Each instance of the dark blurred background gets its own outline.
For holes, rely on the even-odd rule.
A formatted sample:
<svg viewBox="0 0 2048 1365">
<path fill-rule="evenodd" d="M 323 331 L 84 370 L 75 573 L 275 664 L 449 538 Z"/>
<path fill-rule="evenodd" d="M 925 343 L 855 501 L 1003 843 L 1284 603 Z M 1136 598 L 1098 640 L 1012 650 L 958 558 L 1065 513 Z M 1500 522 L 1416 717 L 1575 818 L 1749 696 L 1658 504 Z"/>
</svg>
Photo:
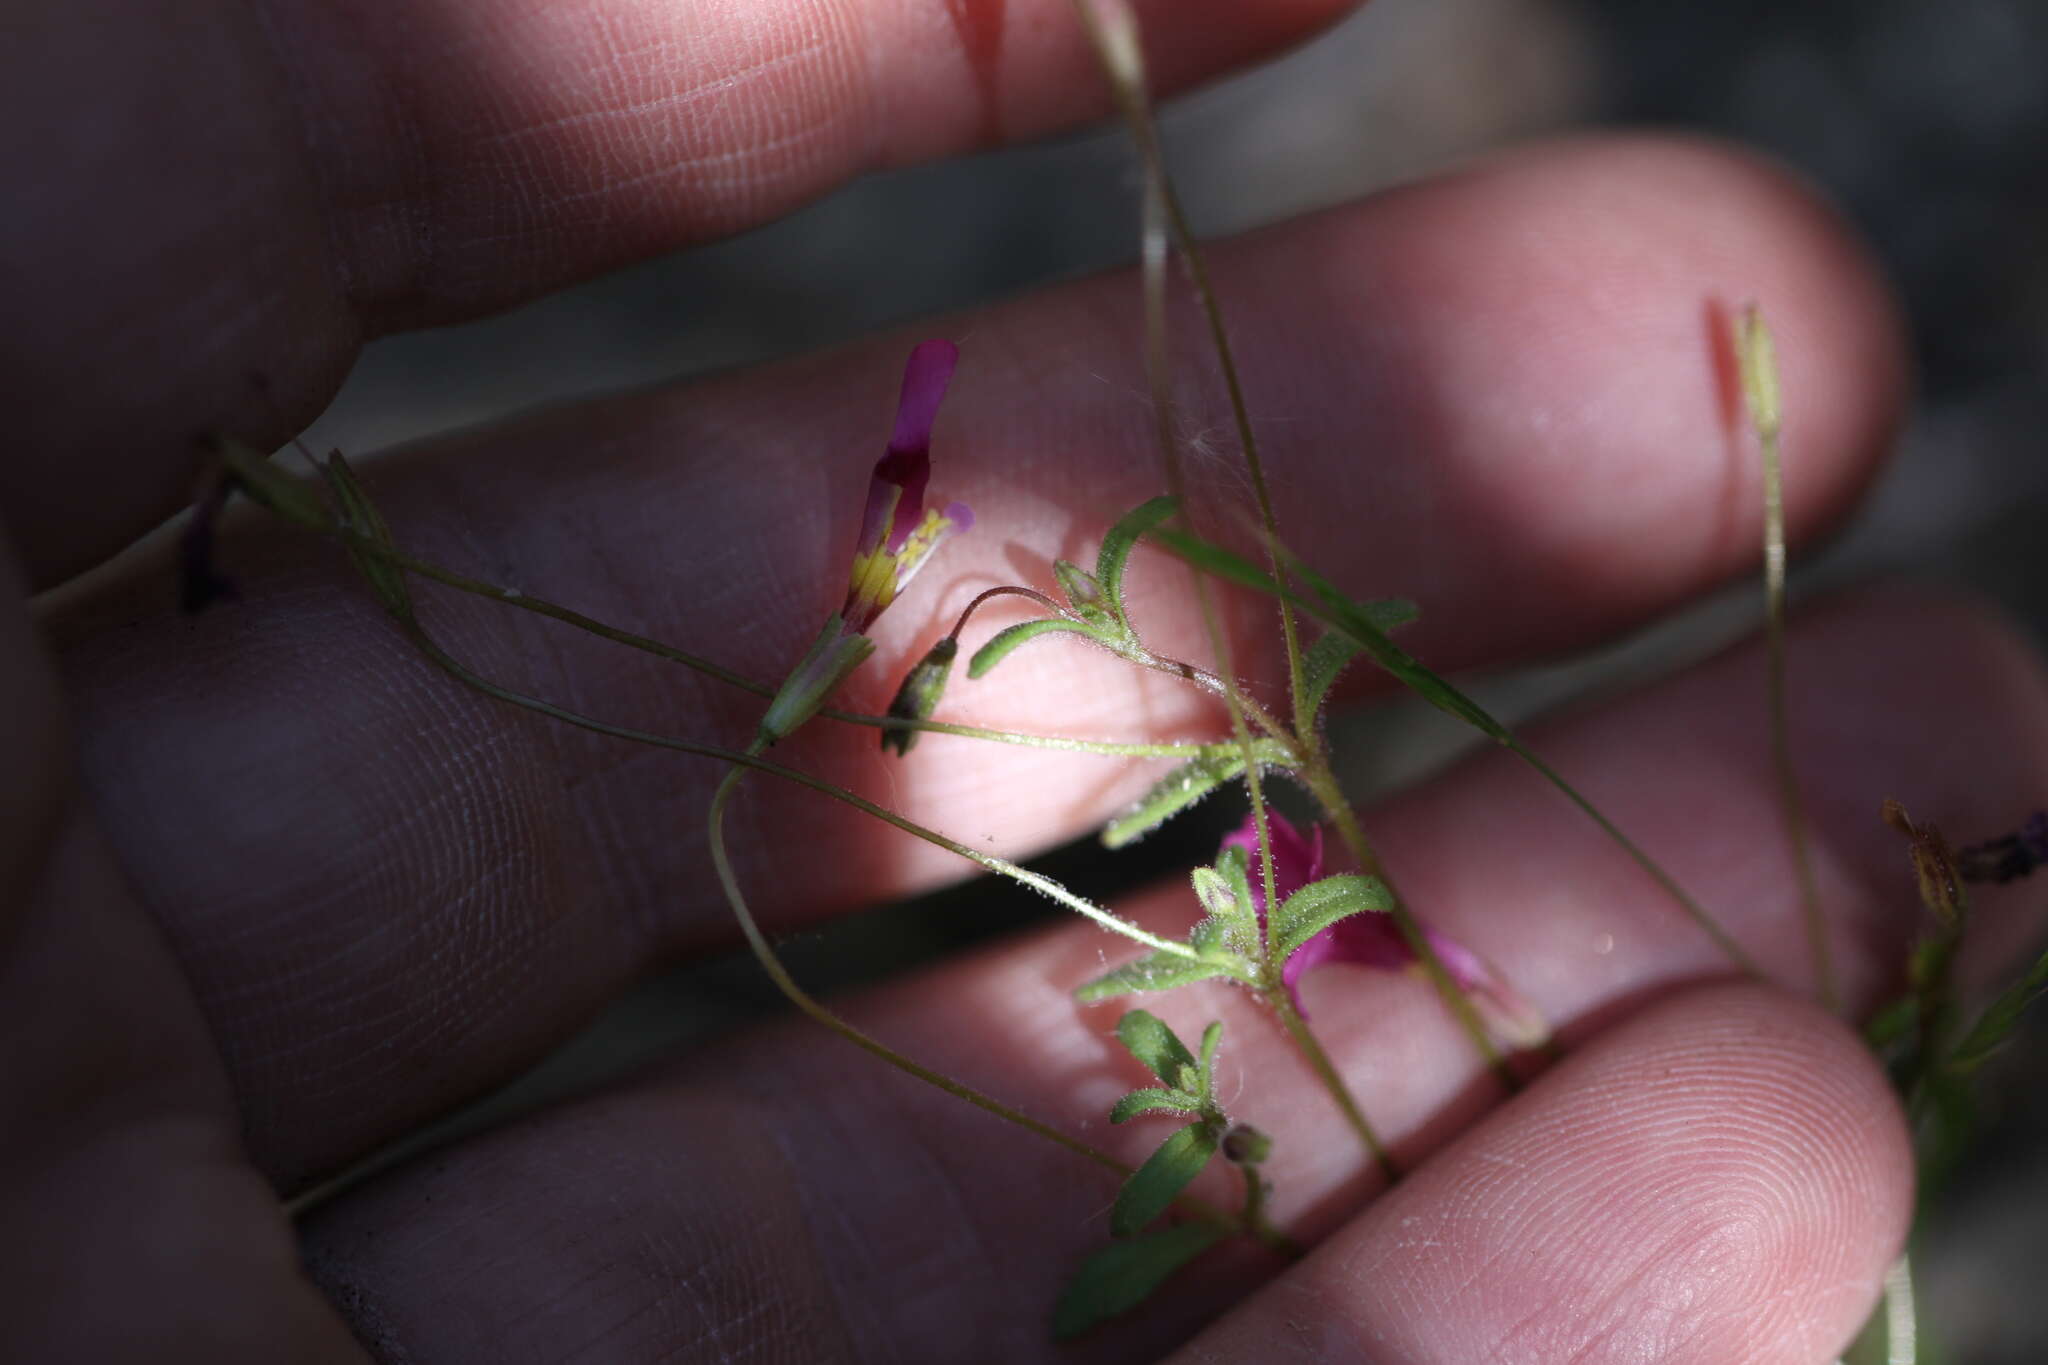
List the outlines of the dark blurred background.
<svg viewBox="0 0 2048 1365">
<path fill-rule="evenodd" d="M 2034 542 L 2048 504 L 2048 463 L 2038 456 L 2048 396 L 2048 4 L 2040 0 L 1736 0 L 1685 6 L 1635 0 L 1382 0 L 1291 57 L 1173 104 L 1165 121 L 1176 177 L 1201 233 L 1224 234 L 1368 192 L 1506 141 L 1581 124 L 1662 124 L 1715 132 L 1771 151 L 1826 189 L 1873 242 L 1906 302 L 1919 359 L 1920 400 L 1891 471 L 1851 530 L 1796 570 L 1800 590 L 1891 570 L 1968 583 L 1993 594 L 2038 630 L 2048 618 L 2048 557 Z M 484 323 L 374 345 L 311 439 L 360 453 L 541 402 L 748 363 L 1132 259 L 1134 174 L 1123 141 L 1108 129 L 1043 145 L 869 179 L 774 226 L 727 243 L 637 268 Z M 1973 1164 L 1948 1193 L 1917 1267 L 1945 1360 L 1973 1365 L 2037 1365 L 2048 1360 L 2048 1315 L 2034 1287 L 2048 1262 L 2048 1032 L 2039 1027 L 1994 1089 L 2001 1102 Z M 603 1078 L 778 1003 L 747 962 L 721 962 L 648 985 L 537 1074 L 458 1125 L 467 1127 Z M 1521 714 L 1588 684 L 1657 669 L 1756 621 L 1756 591 L 1748 587 L 1587 663 L 1485 683 L 1487 701 Z M 941 898 L 884 912 L 791 945 L 797 972 L 822 985 L 870 977 L 957 942 L 961 917 Z M 1366 723 L 1359 735 L 1381 784 L 1443 761 L 1438 728 Z M 1217 812 L 1112 875 L 1131 878 L 1212 853 Z M 1081 850 L 1055 855 L 1053 870 L 1112 894 Z M 976 921 L 1000 930 L 1036 913 L 1027 899 Z"/>
</svg>

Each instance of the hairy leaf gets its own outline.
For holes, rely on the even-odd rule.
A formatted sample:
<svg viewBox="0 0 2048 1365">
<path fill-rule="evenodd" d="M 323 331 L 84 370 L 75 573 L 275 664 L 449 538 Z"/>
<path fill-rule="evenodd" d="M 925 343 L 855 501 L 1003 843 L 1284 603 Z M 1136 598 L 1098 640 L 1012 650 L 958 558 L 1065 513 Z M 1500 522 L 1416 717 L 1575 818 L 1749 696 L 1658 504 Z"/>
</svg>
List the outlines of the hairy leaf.
<svg viewBox="0 0 2048 1365">
<path fill-rule="evenodd" d="M 1145 1088 L 1130 1092 L 1119 1099 L 1110 1112 L 1111 1123 L 1121 1124 L 1137 1116 L 1162 1113 L 1191 1114 L 1200 1112 L 1201 1102 L 1198 1097 L 1175 1089 Z"/>
<path fill-rule="evenodd" d="M 1090 639 L 1098 639 L 1097 633 L 1081 623 L 1054 617 L 1049 617 L 1015 624 L 1000 631 L 980 647 L 971 658 L 968 669 L 969 679 L 979 679 L 1019 647 L 1044 635 L 1061 632 L 1079 634 Z"/>
<path fill-rule="evenodd" d="M 1165 773 L 1139 800 L 1103 828 L 1100 838 L 1104 847 L 1115 849 L 1129 844 L 1195 804 L 1221 786 L 1244 774 L 1245 766 L 1242 747 L 1235 745 L 1219 745 L 1213 752 L 1205 752 Z"/>
<path fill-rule="evenodd" d="M 1268 925 L 1275 959 L 1283 963 L 1316 934 L 1345 917 L 1364 912 L 1383 912 L 1392 909 L 1393 897 L 1385 884 L 1376 877 L 1350 873 L 1329 876 L 1302 887 L 1283 901 Z"/>
<path fill-rule="evenodd" d="M 1118 1038 L 1132 1055 L 1169 1086 L 1178 1086 L 1181 1067 L 1195 1067 L 1195 1058 L 1167 1025 L 1148 1011 L 1137 1009 L 1124 1013 L 1117 1026 Z"/>
<path fill-rule="evenodd" d="M 1310 716 L 1320 714 L 1330 688 L 1363 646 L 1345 632 L 1332 630 L 1325 633 L 1305 652 L 1302 669 L 1306 704 Z"/>
<path fill-rule="evenodd" d="M 1216 1020 L 1207 1026 L 1200 1044 L 1199 1068 L 1201 1085 L 1198 1094 L 1205 1104 L 1211 1099 L 1213 1091 L 1213 1066 L 1224 1028 L 1222 1021 Z"/>
<path fill-rule="evenodd" d="M 1175 953 L 1155 952 L 1087 982 L 1074 990 L 1074 996 L 1080 1003 L 1091 1003 L 1129 993 L 1165 990 L 1221 976 L 1245 979 L 1248 974 L 1231 956 L 1197 961 Z M 1162 1078 L 1171 1081 L 1172 1077 L 1162 1074 Z"/>
<path fill-rule="evenodd" d="M 1162 523 L 1177 510 L 1176 501 L 1171 496 L 1161 495 L 1145 502 L 1124 515 L 1107 531 L 1099 548 L 1093 577 L 1102 590 L 1108 607 L 1128 631 L 1129 625 L 1123 602 L 1122 581 L 1127 560 L 1137 541 Z"/>
<path fill-rule="evenodd" d="M 1111 1213 L 1111 1232 L 1120 1238 L 1137 1233 L 1163 1213 L 1215 1155 L 1220 1140 L 1214 1124 L 1194 1123 L 1171 1134 L 1122 1185 Z"/>
<path fill-rule="evenodd" d="M 1058 1340 L 1070 1339 L 1139 1305 L 1174 1273 L 1229 1234 L 1221 1225 L 1205 1221 L 1195 1221 L 1114 1243 L 1090 1255 L 1069 1282 L 1054 1311 L 1051 1331 Z"/>
</svg>

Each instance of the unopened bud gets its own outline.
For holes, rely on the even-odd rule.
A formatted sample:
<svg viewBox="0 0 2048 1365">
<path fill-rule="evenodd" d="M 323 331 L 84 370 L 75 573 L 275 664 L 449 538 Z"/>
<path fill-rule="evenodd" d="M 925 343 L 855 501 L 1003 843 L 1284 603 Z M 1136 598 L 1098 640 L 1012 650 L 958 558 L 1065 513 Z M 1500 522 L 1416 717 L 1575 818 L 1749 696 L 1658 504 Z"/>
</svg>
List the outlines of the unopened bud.
<svg viewBox="0 0 2048 1365">
<path fill-rule="evenodd" d="M 939 640 L 905 677 L 886 714 L 892 719 L 912 721 L 928 721 L 942 697 L 958 650 L 958 640 L 950 635 Z M 900 757 L 906 755 L 918 737 L 918 731 L 907 727 L 883 729 L 880 742 L 884 750 L 894 749 Z"/>
<path fill-rule="evenodd" d="M 1222 1138 L 1221 1149 L 1227 1160 L 1239 1166 L 1255 1166 L 1261 1164 L 1271 1152 L 1272 1138 L 1250 1125 L 1241 1123 L 1232 1126 Z"/>
<path fill-rule="evenodd" d="M 1070 604 L 1085 617 L 1093 618 L 1107 612 L 1110 604 L 1103 586 L 1095 577 L 1071 562 L 1062 559 L 1054 561 L 1053 570 L 1055 578 Z"/>
</svg>

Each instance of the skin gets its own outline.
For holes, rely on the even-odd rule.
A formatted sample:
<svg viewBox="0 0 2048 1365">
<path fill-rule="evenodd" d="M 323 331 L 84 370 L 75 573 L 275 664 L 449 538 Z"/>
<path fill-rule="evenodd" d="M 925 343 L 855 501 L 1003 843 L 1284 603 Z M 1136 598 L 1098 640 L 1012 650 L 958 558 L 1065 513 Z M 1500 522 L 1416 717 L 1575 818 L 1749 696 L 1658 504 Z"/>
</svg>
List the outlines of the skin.
<svg viewBox="0 0 2048 1365">
<path fill-rule="evenodd" d="M 1760 726 L 1761 653 L 1751 645 L 1533 730 L 1532 742 L 1722 915 L 1782 987 L 1733 983 L 1705 940 L 1551 791 L 1486 755 L 1365 813 L 1414 903 L 1503 968 L 1562 1029 L 1570 1055 L 1507 1099 L 1416 982 L 1333 969 L 1306 985 L 1321 1035 L 1414 1175 L 1386 1194 L 1286 1043 L 1237 995 L 1196 991 L 1159 1006 L 1177 1026 L 1226 1019 L 1223 1095 L 1275 1131 L 1276 1217 L 1317 1246 L 1287 1268 L 1248 1248 L 1218 1251 L 1144 1314 L 1056 1352 L 1042 1326 L 1063 1275 L 1102 1239 L 1113 1180 L 788 1022 L 398 1169 L 292 1228 L 279 1200 L 520 1072 L 639 977 L 735 941 L 697 832 L 716 767 L 573 733 L 459 690 L 408 651 L 332 547 L 241 517 L 220 548 L 242 600 L 185 620 L 160 544 L 70 582 L 173 512 L 192 486 L 197 430 L 274 442 L 317 412 L 366 338 L 486 312 L 643 255 L 736 231 L 868 170 L 1061 127 L 1102 112 L 1082 46 L 1057 2 L 518 3 L 145 7 L 103 1 L 30 10 L 0 57 L 35 122 L 0 133 L 22 210 L 6 217 L 13 440 L 0 480 L 11 590 L 0 656 L 0 871 L 0 1312 L 23 1359 L 180 1361 L 908 1359 L 1828 1362 L 1869 1310 L 1910 1212 L 1909 1156 L 1896 1105 L 1849 1030 L 1798 998 L 1808 971 Z M 1537 146 L 1218 248 L 1215 259 L 1290 542 L 1337 581 L 1422 602 L 1410 647 L 1441 668 L 1503 663 L 1590 642 L 1649 619 L 1754 562 L 1757 500 L 1711 321 L 1751 297 L 1773 320 L 1793 411 L 1787 501 L 1797 536 L 1844 516 L 1895 428 L 1905 367 L 1892 308 L 1855 240 L 1794 181 L 1728 148 L 1610 137 Z M 847 700 L 873 710 L 971 591 L 1088 547 L 1115 511 L 1156 490 L 1128 279 L 1089 281 L 765 370 L 539 415 L 397 453 L 373 467 L 371 490 L 408 548 L 703 650 L 757 677 L 779 677 L 833 605 L 902 356 L 917 336 L 963 338 L 962 374 L 940 420 L 935 491 L 982 514 L 878 626 L 879 656 Z M 2036 659 L 1972 603 L 1886 589 L 1826 604 L 1794 621 L 1794 733 L 1846 995 L 1862 1011 L 1892 985 L 1915 911 L 1899 845 L 1874 819 L 1885 794 L 1966 838 L 2011 826 L 2048 778 L 2048 697 Z M 1076 1009 L 1066 992 L 1118 951 L 1078 922 L 980 952 L 842 1003 L 863 1028 L 1133 1159 L 1158 1131 L 1109 1131 L 1100 1114 L 1137 1076 L 1107 1038 L 1115 1008 Z M 1097 822 L 1147 779 L 1095 760 L 924 743 L 907 764 L 884 765 L 869 732 L 818 726 L 777 752 L 961 836 L 1023 851 Z M 480 672 L 606 718 L 719 742 L 744 738 L 756 700 L 501 609 L 423 591 L 430 629 Z M 811 796 L 755 781 L 733 820 L 738 867 L 766 924 L 784 930 L 955 877 L 957 867 Z M 958 719 L 1177 739 L 1218 725 L 1202 697 L 1045 646 L 947 703 Z M 1306 35 L 1338 6 L 1209 2 L 1156 27 L 1153 69 L 1177 86 Z M 1163 649 L 1200 647 L 1177 570 L 1138 564 L 1133 605 Z M 1187 923 L 1187 892 L 1166 887 L 1119 909 L 1166 933 Z M 1265 610 L 1235 614 L 1246 674 L 1275 677 Z M 1977 948 L 1980 980 L 2029 935 L 2015 910 Z"/>
</svg>

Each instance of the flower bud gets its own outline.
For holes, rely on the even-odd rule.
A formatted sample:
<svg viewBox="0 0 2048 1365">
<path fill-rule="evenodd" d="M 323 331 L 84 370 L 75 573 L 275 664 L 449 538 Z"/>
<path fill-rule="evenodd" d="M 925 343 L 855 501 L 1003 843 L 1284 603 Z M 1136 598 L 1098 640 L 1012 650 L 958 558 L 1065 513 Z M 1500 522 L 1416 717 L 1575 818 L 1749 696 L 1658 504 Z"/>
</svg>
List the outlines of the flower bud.
<svg viewBox="0 0 2048 1365">
<path fill-rule="evenodd" d="M 958 639 L 950 635 L 939 640 L 923 658 L 907 673 L 887 712 L 892 719 L 924 721 L 930 718 L 942 697 L 958 650 Z M 883 750 L 894 749 L 900 757 L 906 755 L 918 737 L 918 731 L 908 728 L 883 729 L 880 740 Z"/>
<path fill-rule="evenodd" d="M 1232 1126 L 1224 1135 L 1221 1142 L 1221 1150 L 1228 1161 L 1239 1166 L 1256 1166 L 1263 1162 L 1270 1153 L 1272 1138 L 1250 1125 L 1240 1123 Z"/>
</svg>

